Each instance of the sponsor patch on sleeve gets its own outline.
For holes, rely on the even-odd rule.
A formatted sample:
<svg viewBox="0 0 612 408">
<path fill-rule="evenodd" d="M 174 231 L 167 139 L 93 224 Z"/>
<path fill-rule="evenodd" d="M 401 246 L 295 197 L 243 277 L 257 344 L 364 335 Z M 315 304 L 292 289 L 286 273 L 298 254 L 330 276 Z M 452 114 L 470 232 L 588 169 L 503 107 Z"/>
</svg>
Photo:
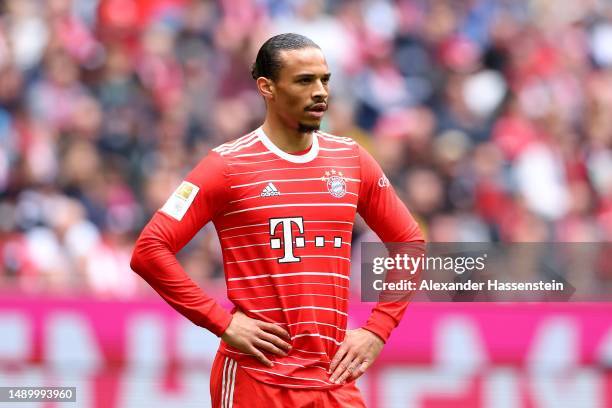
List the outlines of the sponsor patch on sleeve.
<svg viewBox="0 0 612 408">
<path fill-rule="evenodd" d="M 385 188 L 390 186 L 390 182 L 388 178 L 383 174 L 379 179 L 378 182 L 378 186 L 381 188 Z"/>
<path fill-rule="evenodd" d="M 177 189 L 173 193 L 160 210 L 161 211 L 179 221 L 181 221 L 195 198 L 199 190 L 199 187 L 187 181 L 183 181 Z"/>
</svg>

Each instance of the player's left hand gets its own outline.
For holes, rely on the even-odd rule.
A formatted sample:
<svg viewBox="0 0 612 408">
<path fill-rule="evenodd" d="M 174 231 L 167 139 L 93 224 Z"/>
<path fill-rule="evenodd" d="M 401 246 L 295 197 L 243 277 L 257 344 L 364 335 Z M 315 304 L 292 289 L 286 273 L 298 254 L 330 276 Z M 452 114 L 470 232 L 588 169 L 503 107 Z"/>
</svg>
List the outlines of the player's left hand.
<svg viewBox="0 0 612 408">
<path fill-rule="evenodd" d="M 371 364 L 373 363 L 380 353 L 384 345 L 383 340 L 373 333 L 364 329 L 361 328 L 353 330 L 348 330 L 344 340 L 337 352 L 333 358 L 328 373 L 331 373 L 330 381 L 337 384 L 343 384 L 348 378 L 355 379 L 362 375 Z"/>
</svg>

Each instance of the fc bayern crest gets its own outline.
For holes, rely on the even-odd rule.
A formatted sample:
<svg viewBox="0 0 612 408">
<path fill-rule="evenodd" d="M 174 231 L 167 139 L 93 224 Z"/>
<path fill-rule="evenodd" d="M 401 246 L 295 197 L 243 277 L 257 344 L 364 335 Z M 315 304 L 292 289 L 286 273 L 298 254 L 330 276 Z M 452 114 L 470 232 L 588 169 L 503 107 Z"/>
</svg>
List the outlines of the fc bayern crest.
<svg viewBox="0 0 612 408">
<path fill-rule="evenodd" d="M 327 188 L 331 195 L 337 198 L 343 197 L 346 193 L 346 182 L 341 172 L 336 173 L 335 169 L 330 171 L 326 171 L 325 176 L 321 179 L 326 182 Z"/>
</svg>

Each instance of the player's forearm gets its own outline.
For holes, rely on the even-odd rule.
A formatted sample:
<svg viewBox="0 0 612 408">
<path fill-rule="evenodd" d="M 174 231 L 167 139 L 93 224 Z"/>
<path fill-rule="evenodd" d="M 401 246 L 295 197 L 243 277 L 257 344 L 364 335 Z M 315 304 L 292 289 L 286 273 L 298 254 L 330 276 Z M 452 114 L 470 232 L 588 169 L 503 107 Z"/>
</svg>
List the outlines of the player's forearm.
<svg viewBox="0 0 612 408">
<path fill-rule="evenodd" d="M 130 266 L 140 276 L 172 307 L 195 324 L 209 330 L 220 337 L 231 321 L 231 315 L 212 298 L 204 293 L 200 287 L 191 279 L 183 269 L 170 249 L 170 245 L 159 237 L 152 233 L 152 227 L 148 225 L 136 243 L 132 256 Z"/>
<path fill-rule="evenodd" d="M 407 254 L 413 257 L 421 256 L 424 251 L 424 236 L 420 228 L 403 204 L 397 199 L 399 206 L 403 211 L 396 211 L 404 216 L 391 223 L 386 223 L 383 231 L 377 231 L 378 235 L 385 242 L 395 244 L 389 247 L 391 257 L 397 254 Z M 363 328 L 372 332 L 386 342 L 392 332 L 400 322 L 409 303 L 412 293 L 395 294 L 395 293 L 388 296 L 381 294 L 381 299 L 374 308 L 366 324 Z M 401 271 L 399 275 L 389 270 L 386 279 L 392 280 L 406 278 Z M 419 280 L 420 270 L 414 275 L 409 278 Z M 400 243 L 406 245 L 398 245 Z"/>
<path fill-rule="evenodd" d="M 411 292 L 396 292 L 386 293 L 384 292 L 380 294 L 379 302 L 373 309 L 371 314 L 366 324 L 363 328 L 376 334 L 386 343 L 392 331 L 397 327 L 403 316 L 413 293 Z M 389 255 L 393 257 L 400 253 L 418 257 L 423 251 L 424 245 L 423 241 L 409 242 L 404 245 L 394 246 L 394 251 Z M 387 272 L 385 280 L 389 282 L 399 281 L 408 278 L 412 280 L 418 280 L 420 276 L 420 271 L 413 275 L 406 275 L 405 271 L 395 271 L 391 270 Z"/>
</svg>

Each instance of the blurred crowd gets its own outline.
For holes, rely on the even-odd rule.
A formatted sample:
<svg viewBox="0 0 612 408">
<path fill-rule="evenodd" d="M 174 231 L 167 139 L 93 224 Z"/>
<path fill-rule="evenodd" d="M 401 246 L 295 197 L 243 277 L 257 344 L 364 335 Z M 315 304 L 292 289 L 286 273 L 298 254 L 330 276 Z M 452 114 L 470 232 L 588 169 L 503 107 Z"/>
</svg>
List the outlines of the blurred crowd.
<svg viewBox="0 0 612 408">
<path fill-rule="evenodd" d="M 612 3 L 602 0 L 231 0 L 207 1 L 173 0 L 5 0 L 0 7 L 0 287 L 18 287 L 29 292 L 71 292 L 85 288 L 101 296 L 130 297 L 146 289 L 128 265 L 133 243 L 144 224 L 186 174 L 212 147 L 246 133 L 261 124 L 265 108 L 250 76 L 250 66 L 260 45 L 271 35 L 289 31 L 307 35 L 322 47 L 332 74 L 332 99 L 322 130 L 353 138 L 373 153 L 431 241 L 572 242 L 609 241 L 612 237 Z M 208 226 L 180 253 L 180 260 L 194 279 L 210 287 L 222 287 L 219 246 L 212 226 Z M 357 223 L 354 242 L 372 239 L 363 223 Z"/>
</svg>

